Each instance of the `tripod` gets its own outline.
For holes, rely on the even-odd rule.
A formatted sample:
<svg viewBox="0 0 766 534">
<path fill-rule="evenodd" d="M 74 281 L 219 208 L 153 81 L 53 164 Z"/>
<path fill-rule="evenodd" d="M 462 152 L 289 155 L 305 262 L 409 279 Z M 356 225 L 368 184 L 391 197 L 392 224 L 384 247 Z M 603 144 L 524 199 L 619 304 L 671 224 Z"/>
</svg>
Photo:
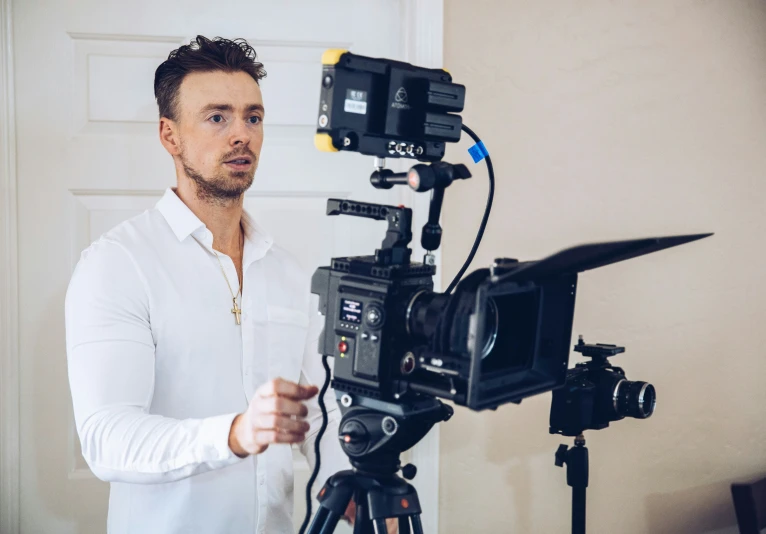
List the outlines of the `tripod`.
<svg viewBox="0 0 766 534">
<path fill-rule="evenodd" d="M 588 485 L 588 476 L 589 472 L 588 453 L 584 436 L 580 433 L 575 439 L 574 447 L 568 449 L 567 445 L 561 444 L 555 454 L 555 464 L 561 468 L 566 463 L 567 471 L 567 483 L 572 489 L 572 534 L 585 534 L 586 502 L 586 489 Z"/>
<path fill-rule="evenodd" d="M 398 476 L 363 472 L 357 469 L 338 472 L 330 478 L 319 493 L 320 507 L 309 529 L 309 534 L 325 534 L 333 532 L 352 498 L 356 504 L 356 515 L 354 525 L 354 534 L 383 534 L 387 533 L 386 518 L 398 517 L 400 534 L 424 534 L 420 518 L 421 509 L 415 488 Z"/>
<path fill-rule="evenodd" d="M 319 508 L 308 530 L 308 534 L 329 534 L 333 532 L 352 498 L 357 506 L 353 534 L 383 534 L 387 533 L 386 518 L 398 518 L 399 534 L 424 534 L 420 518 L 422 512 L 415 488 L 403 479 L 411 480 L 416 474 L 416 468 L 411 464 L 401 467 L 399 456 L 423 438 L 435 423 L 449 419 L 453 412 L 452 408 L 435 399 L 430 399 L 415 406 L 394 405 L 360 398 L 362 405 L 349 408 L 343 415 L 339 430 L 341 445 L 351 462 L 353 469 L 339 472 L 329 478 L 318 494 Z M 340 400 L 343 407 L 351 403 L 351 397 L 347 394 Z M 404 479 L 396 474 L 401 469 Z"/>
</svg>

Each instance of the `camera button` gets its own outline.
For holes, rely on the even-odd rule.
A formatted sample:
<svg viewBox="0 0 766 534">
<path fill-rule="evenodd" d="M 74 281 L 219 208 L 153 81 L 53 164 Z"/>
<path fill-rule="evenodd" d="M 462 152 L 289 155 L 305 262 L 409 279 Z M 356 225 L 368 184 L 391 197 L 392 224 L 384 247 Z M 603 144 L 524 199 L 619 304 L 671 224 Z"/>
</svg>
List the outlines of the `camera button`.
<svg viewBox="0 0 766 534">
<path fill-rule="evenodd" d="M 366 321 L 369 326 L 373 328 L 376 328 L 383 324 L 384 318 L 384 314 L 383 310 L 376 306 L 371 306 L 366 313 Z"/>
</svg>

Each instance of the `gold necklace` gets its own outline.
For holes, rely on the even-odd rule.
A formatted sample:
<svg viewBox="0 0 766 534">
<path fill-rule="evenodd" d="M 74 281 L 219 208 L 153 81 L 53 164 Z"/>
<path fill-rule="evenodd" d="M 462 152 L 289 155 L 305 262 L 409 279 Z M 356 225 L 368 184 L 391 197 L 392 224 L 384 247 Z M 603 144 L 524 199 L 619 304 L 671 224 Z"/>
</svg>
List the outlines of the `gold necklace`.
<svg viewBox="0 0 766 534">
<path fill-rule="evenodd" d="M 231 288 L 230 283 L 226 274 L 218 253 L 214 248 L 213 251 L 217 258 L 228 287 L 232 296 L 233 305 L 233 309 L 231 311 L 235 316 L 236 324 L 239 325 L 241 324 L 240 316 L 242 311 L 240 307 L 238 307 L 237 301 L 237 297 L 241 295 L 242 284 L 240 280 L 240 286 L 239 286 L 237 295 L 235 296 Z M 244 237 L 242 234 L 240 242 L 241 244 L 240 251 L 240 256 L 244 255 L 243 254 Z M 243 274 L 244 277 L 244 271 Z"/>
</svg>

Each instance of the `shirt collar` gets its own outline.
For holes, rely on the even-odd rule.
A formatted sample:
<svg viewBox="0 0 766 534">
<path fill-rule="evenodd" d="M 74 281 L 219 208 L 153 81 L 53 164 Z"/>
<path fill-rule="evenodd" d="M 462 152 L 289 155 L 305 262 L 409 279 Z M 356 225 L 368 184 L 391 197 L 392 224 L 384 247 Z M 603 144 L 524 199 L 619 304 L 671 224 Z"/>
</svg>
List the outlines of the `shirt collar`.
<svg viewBox="0 0 766 534">
<path fill-rule="evenodd" d="M 161 213 L 168 223 L 179 241 L 183 241 L 190 235 L 200 228 L 206 228 L 205 224 L 191 211 L 177 195 L 172 188 L 168 188 L 162 198 L 156 205 L 156 209 Z"/>
<path fill-rule="evenodd" d="M 212 234 L 207 230 L 206 226 L 177 195 L 173 188 L 168 188 L 163 196 L 156 205 L 156 209 L 161 213 L 166 220 L 179 241 L 183 241 L 191 235 L 200 237 L 208 247 L 212 247 Z M 248 211 L 243 209 L 242 218 L 243 228 L 245 232 L 245 247 L 243 261 L 245 267 L 250 263 L 264 257 L 273 244 L 273 240 L 255 221 Z"/>
<path fill-rule="evenodd" d="M 243 253 L 243 268 L 246 269 L 251 263 L 264 257 L 273 244 L 273 240 L 255 221 L 248 211 L 243 209 L 241 221 L 245 234 L 245 245 Z"/>
</svg>

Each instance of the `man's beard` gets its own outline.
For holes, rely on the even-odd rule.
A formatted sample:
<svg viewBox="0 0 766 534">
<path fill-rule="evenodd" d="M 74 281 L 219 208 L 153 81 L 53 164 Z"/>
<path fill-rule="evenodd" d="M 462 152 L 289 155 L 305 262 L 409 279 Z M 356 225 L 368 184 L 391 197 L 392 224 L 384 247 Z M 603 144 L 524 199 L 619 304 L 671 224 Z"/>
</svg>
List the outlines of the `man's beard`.
<svg viewBox="0 0 766 534">
<path fill-rule="evenodd" d="M 220 204 L 227 204 L 231 201 L 239 199 L 252 185 L 257 164 L 257 159 L 252 152 L 246 153 L 252 157 L 253 163 L 251 170 L 229 172 L 222 170 L 212 176 L 206 177 L 192 167 L 185 155 L 185 151 L 182 146 L 180 158 L 185 173 L 191 180 L 195 182 L 198 199 L 206 202 Z"/>
</svg>

